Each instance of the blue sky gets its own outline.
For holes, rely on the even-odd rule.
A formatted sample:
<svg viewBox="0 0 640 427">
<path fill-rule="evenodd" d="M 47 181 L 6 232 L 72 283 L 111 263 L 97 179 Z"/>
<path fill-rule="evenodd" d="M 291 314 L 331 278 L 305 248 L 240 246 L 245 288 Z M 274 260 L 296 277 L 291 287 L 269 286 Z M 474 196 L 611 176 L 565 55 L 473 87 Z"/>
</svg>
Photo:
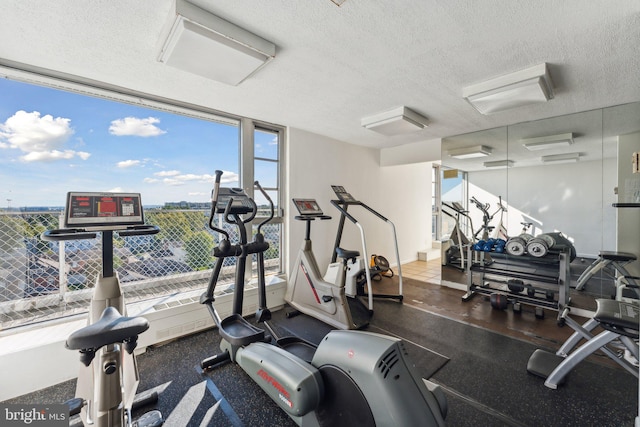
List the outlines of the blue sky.
<svg viewBox="0 0 640 427">
<path fill-rule="evenodd" d="M 43 206 L 63 206 L 67 191 L 114 191 L 141 192 L 144 205 L 161 204 L 167 201 L 208 201 L 212 186 L 214 171 L 218 169 L 224 170 L 223 181 L 229 186 L 238 185 L 238 127 L 187 117 L 4 79 L 0 79 L 0 192 L 0 207 Z M 264 132 L 257 132 L 255 146 L 257 157 L 278 158 L 272 135 Z M 272 173 L 257 166 L 257 178 L 264 180 Z"/>
</svg>

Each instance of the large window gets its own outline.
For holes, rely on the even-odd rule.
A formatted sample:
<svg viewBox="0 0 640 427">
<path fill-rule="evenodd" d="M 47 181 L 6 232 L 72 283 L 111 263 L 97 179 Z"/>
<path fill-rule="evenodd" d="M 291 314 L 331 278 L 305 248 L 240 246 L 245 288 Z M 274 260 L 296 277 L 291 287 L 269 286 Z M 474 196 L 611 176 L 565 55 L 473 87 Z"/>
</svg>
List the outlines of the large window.
<svg viewBox="0 0 640 427">
<path fill-rule="evenodd" d="M 73 84 L 70 91 L 8 79 L 0 79 L 0 260 L 0 329 L 68 314 L 87 307 L 81 295 L 88 294 L 100 266 L 100 239 L 73 244 L 45 243 L 38 238 L 43 230 L 58 227 L 67 191 L 141 192 L 147 222 L 160 226 L 161 232 L 152 239 L 126 238 L 114 245 L 114 262 L 129 301 L 206 286 L 205 278 L 213 263 L 212 250 L 219 237 L 206 228 L 215 169 L 224 170 L 223 185 L 241 187 L 252 193 L 254 179 L 259 181 L 276 204 L 276 219 L 263 230 L 271 246 L 266 262 L 268 273 L 275 274 L 282 272 L 282 232 L 280 210 L 282 193 L 281 152 L 283 148 L 283 128 L 243 118 L 221 115 L 213 112 L 109 92 L 98 88 L 83 87 L 81 94 Z M 266 213 L 266 201 L 256 195 L 261 212 L 254 222 L 254 229 Z M 234 266 L 230 264 L 224 280 L 230 280 Z M 42 77 L 45 83 L 51 85 L 51 79 Z"/>
</svg>

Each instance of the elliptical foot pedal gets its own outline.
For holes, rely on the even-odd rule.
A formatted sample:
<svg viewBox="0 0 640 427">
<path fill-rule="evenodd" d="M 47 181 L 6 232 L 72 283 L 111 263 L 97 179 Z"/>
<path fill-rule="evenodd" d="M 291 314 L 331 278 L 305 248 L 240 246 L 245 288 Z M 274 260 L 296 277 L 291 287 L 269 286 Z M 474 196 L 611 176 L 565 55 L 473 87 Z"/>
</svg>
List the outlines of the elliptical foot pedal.
<svg viewBox="0 0 640 427">
<path fill-rule="evenodd" d="M 137 419 L 133 422 L 132 427 L 158 427 L 163 425 L 164 421 L 161 414 L 159 410 L 154 410 L 144 414 Z"/>
<path fill-rule="evenodd" d="M 317 346 L 303 339 L 293 336 L 289 336 L 285 337 L 279 338 L 276 342 L 278 346 L 297 356 L 308 363 L 311 363 L 316 350 L 317 350 Z"/>
<path fill-rule="evenodd" d="M 527 371 L 532 374 L 545 379 L 549 377 L 554 370 L 564 359 L 564 358 L 548 351 L 537 349 L 530 357 L 527 364 Z"/>
</svg>

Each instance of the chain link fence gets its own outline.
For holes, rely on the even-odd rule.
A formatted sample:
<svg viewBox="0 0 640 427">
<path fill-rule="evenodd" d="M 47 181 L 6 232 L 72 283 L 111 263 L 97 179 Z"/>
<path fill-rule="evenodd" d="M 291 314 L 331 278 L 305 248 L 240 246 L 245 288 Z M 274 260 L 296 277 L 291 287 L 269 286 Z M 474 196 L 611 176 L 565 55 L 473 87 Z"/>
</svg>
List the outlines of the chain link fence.
<svg viewBox="0 0 640 427">
<path fill-rule="evenodd" d="M 60 212 L 0 212 L 0 330 L 86 312 L 95 280 L 102 270 L 102 248 L 100 232 L 95 239 L 58 242 L 45 242 L 38 237 L 44 231 L 61 227 Z M 215 259 L 212 254 L 219 236 L 208 228 L 208 210 L 181 210 L 151 209 L 145 211 L 146 223 L 159 226 L 160 232 L 156 235 L 121 237 L 114 233 L 113 255 L 114 269 L 118 274 L 125 297 L 128 303 L 205 288 Z M 278 274 L 281 270 L 281 224 L 274 222 L 261 227 L 270 248 L 265 254 L 265 274 Z M 233 283 L 235 275 L 235 258 L 226 258 L 215 293 L 226 291 Z M 223 223 L 222 227 L 230 234 L 232 242 L 238 237 L 235 227 Z M 259 217 L 254 222 L 259 223 Z"/>
</svg>

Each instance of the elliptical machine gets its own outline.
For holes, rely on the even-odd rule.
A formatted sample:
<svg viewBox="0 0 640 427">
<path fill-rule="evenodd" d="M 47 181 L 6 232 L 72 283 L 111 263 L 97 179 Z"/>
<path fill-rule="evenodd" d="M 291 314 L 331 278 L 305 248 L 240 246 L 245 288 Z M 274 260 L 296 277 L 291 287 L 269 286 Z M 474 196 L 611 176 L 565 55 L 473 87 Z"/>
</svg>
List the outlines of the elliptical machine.
<svg viewBox="0 0 640 427">
<path fill-rule="evenodd" d="M 229 360 L 236 363 L 300 426 L 366 425 L 443 426 L 446 413 L 446 398 L 438 386 L 420 378 L 415 372 L 403 343 L 400 339 L 367 332 L 342 330 L 331 331 L 313 352 L 310 363 L 282 347 L 267 343 L 270 339 L 261 328 L 251 324 L 242 315 L 242 306 L 246 257 L 255 254 L 257 260 L 259 295 L 259 307 L 255 317 L 258 322 L 266 321 L 272 316 L 266 304 L 263 254 L 269 246 L 261 232 L 261 227 L 270 221 L 273 215 L 273 203 L 257 181 L 255 185 L 271 205 L 271 217 L 261 222 L 253 241 L 247 241 L 246 225 L 255 218 L 257 210 L 255 202 L 240 188 L 220 188 L 221 171 L 216 171 L 209 227 L 224 236 L 214 251 L 216 259 L 208 288 L 199 301 L 207 306 L 222 338 L 220 347 L 223 352 L 200 362 L 203 369 L 211 369 Z M 214 305 L 214 290 L 224 259 L 232 257 L 236 260 L 236 281 L 234 291 L 233 313 L 222 320 Z M 221 214 L 224 222 L 236 227 L 239 237 L 234 245 L 229 240 L 229 232 L 213 224 L 215 214 Z"/>
</svg>

